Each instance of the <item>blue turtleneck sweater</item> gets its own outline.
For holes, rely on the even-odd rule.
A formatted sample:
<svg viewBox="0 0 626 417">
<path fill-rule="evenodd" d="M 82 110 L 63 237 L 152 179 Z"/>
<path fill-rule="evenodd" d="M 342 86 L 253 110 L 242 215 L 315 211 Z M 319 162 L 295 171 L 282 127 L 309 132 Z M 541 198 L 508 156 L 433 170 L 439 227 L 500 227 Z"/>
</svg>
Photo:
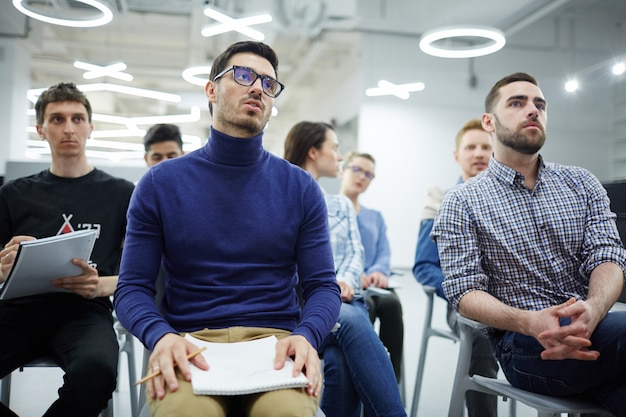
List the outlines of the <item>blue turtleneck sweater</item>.
<svg viewBox="0 0 626 417">
<path fill-rule="evenodd" d="M 329 239 L 326 205 L 318 184 L 308 173 L 269 153 L 262 146 L 262 135 L 246 139 L 231 137 L 212 129 L 209 140 L 203 148 L 178 158 L 165 161 L 151 168 L 138 183 L 129 206 L 127 232 L 114 304 L 119 320 L 151 350 L 164 334 L 239 326 L 283 329 L 305 336 L 316 349 L 335 324 L 341 304 Z M 154 300 L 155 282 L 161 266 L 164 274 L 165 296 L 159 312 Z M 305 303 L 302 315 L 296 291 L 299 276 Z"/>
</svg>

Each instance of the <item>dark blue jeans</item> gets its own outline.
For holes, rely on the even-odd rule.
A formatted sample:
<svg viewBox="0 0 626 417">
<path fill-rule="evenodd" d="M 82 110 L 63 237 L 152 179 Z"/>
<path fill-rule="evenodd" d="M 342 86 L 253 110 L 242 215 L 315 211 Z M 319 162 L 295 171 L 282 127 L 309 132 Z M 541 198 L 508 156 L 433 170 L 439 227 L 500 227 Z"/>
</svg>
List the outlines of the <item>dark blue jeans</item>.
<svg viewBox="0 0 626 417">
<path fill-rule="evenodd" d="M 388 354 L 371 324 L 365 304 L 361 299 L 350 303 L 342 303 L 338 321 L 341 325 L 339 329 L 325 338 L 318 351 L 324 360 L 324 390 L 321 402 L 321 408 L 327 417 L 359 417 L 362 403 L 369 417 L 406 417 L 393 368 Z"/>
<path fill-rule="evenodd" d="M 542 360 L 540 354 L 544 349 L 535 338 L 517 333 L 507 332 L 494 344 L 494 351 L 507 378 L 512 385 L 533 392 L 554 396 L 570 396 L 588 394 L 594 397 L 617 417 L 626 417 L 626 311 L 609 313 L 596 329 L 591 338 L 591 349 L 599 351 L 600 355 L 596 361 L 566 360 Z"/>
</svg>

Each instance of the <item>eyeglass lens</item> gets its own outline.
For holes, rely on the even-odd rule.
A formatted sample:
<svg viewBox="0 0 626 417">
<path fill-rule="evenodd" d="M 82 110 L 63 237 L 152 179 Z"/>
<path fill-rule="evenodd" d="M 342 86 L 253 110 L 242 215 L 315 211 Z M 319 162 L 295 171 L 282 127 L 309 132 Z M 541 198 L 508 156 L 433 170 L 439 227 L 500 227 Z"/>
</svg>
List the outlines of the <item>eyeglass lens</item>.
<svg viewBox="0 0 626 417">
<path fill-rule="evenodd" d="M 370 180 L 374 178 L 375 176 L 373 172 L 365 170 L 357 166 L 353 165 L 354 166 L 350 166 L 352 172 L 356 174 L 363 173 L 366 178 Z"/>
<path fill-rule="evenodd" d="M 266 94 L 272 97 L 276 97 L 281 92 L 282 88 L 278 81 L 270 77 L 260 75 L 248 68 L 235 66 L 234 69 L 234 80 L 241 85 L 248 86 L 252 85 L 259 78 L 261 78 L 262 88 Z"/>
</svg>

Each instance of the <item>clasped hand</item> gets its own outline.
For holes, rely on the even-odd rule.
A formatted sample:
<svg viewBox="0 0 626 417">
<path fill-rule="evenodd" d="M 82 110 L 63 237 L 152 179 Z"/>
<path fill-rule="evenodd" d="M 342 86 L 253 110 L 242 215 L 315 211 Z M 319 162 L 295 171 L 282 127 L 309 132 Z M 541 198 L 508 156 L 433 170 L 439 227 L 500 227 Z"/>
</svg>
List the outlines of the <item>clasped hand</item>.
<svg viewBox="0 0 626 417">
<path fill-rule="evenodd" d="M 599 356 L 599 352 L 590 349 L 591 343 L 590 338 L 599 321 L 595 316 L 590 305 L 585 301 L 571 298 L 566 302 L 556 306 L 534 312 L 534 317 L 532 321 L 530 334 L 537 339 L 545 349 L 541 354 L 542 359 L 549 360 L 575 359 L 580 360 L 596 360 Z M 569 318 L 571 323 L 561 326 L 561 319 Z"/>
</svg>

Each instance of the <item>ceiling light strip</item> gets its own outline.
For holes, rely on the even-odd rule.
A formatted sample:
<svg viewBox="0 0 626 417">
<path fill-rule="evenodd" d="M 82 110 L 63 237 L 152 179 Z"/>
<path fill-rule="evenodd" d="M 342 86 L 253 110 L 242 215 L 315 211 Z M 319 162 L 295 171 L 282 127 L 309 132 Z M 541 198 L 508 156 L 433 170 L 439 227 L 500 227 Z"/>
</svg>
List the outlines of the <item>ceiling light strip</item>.
<svg viewBox="0 0 626 417">
<path fill-rule="evenodd" d="M 38 12 L 33 8 L 28 6 L 26 0 L 13 0 L 12 2 L 14 7 L 22 13 L 30 17 L 43 22 L 62 26 L 75 27 L 93 27 L 105 25 L 113 20 L 113 14 L 110 8 L 102 2 L 98 0 L 75 0 L 75 1 L 89 5 L 100 12 L 93 15 L 97 17 L 86 19 L 60 19 Z"/>
<path fill-rule="evenodd" d="M 419 47 L 423 52 L 433 56 L 447 58 L 469 58 L 487 55 L 496 52 L 504 47 L 506 43 L 506 39 L 502 31 L 494 28 L 474 26 L 461 27 L 459 26 L 449 26 L 429 31 L 423 34 L 420 40 Z M 445 39 L 449 40 L 455 38 L 483 38 L 489 41 L 478 45 L 459 48 L 439 47 L 434 45 L 435 42 Z"/>
</svg>

